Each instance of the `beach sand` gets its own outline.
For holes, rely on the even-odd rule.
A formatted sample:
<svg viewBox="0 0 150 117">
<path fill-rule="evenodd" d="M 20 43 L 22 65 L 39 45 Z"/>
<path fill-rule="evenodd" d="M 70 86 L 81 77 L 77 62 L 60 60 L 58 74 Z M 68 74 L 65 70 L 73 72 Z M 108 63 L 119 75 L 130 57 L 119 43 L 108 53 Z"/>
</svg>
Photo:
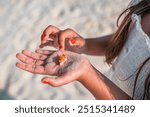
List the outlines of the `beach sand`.
<svg viewBox="0 0 150 117">
<path fill-rule="evenodd" d="M 60 27 L 62 30 L 69 27 L 75 29 L 81 35 L 86 38 L 89 37 L 96 37 L 106 35 L 114 32 L 116 28 L 116 22 L 117 18 L 122 11 L 126 8 L 130 0 L 0 0 L 0 63 L 0 99 L 38 99 L 42 100 L 47 99 L 55 100 L 60 99 L 68 100 L 77 99 L 95 99 L 80 83 L 76 82 L 71 83 L 61 87 L 55 88 L 45 85 L 41 84 L 40 80 L 45 76 L 41 75 L 34 75 L 21 70 L 15 67 L 16 59 L 15 57 L 17 53 L 24 49 L 27 49 L 33 51 L 37 48 L 40 42 L 40 36 L 42 32 L 47 26 L 51 24 Z M 88 57 L 92 64 L 99 70 L 103 73 L 106 74 L 109 68 L 104 62 L 104 57 L 96 57 L 84 55 L 84 56 Z M 45 49 L 51 49 L 50 47 Z"/>
</svg>

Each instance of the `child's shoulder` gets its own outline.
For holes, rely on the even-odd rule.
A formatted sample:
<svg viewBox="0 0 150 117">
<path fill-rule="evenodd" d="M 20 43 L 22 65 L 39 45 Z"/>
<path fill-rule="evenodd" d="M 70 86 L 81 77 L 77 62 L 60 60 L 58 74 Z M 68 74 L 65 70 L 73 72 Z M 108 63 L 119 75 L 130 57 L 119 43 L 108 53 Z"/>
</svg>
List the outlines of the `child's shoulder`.
<svg viewBox="0 0 150 117">
<path fill-rule="evenodd" d="M 147 14 L 142 16 L 142 23 L 141 21 L 143 30 L 150 38 L 150 13 Z"/>
</svg>

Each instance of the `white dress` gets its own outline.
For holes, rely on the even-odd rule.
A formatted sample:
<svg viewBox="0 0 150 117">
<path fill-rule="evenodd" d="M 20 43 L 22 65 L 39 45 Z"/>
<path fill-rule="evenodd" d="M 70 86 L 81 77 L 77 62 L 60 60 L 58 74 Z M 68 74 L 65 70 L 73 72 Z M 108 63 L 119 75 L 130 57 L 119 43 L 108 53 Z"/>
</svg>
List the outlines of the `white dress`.
<svg viewBox="0 0 150 117">
<path fill-rule="evenodd" d="M 135 14 L 132 15 L 132 20 L 134 24 L 134 25 L 130 33 L 126 43 L 117 59 L 115 61 L 109 71 L 108 76 L 114 83 L 130 96 L 132 97 L 135 80 L 135 78 L 141 64 L 149 57 L 150 57 L 150 37 L 142 30 L 141 23 L 141 17 Z M 150 61 L 148 61 L 141 71 L 137 81 L 136 88 L 135 92 L 134 99 L 143 99 L 144 90 L 144 86 L 145 80 L 150 72 Z M 138 3 L 141 0 L 133 0 L 131 3 L 131 5 Z"/>
</svg>

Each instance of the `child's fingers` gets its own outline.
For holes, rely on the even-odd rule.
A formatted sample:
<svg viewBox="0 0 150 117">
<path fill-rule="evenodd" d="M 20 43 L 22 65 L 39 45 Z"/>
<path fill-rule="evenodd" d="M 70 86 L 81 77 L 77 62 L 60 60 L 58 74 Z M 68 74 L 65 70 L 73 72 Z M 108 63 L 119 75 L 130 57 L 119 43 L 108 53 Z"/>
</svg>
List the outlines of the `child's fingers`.
<svg viewBox="0 0 150 117">
<path fill-rule="evenodd" d="M 38 53 L 34 53 L 27 50 L 23 50 L 22 53 L 23 54 L 31 58 L 38 60 L 43 60 L 47 59 L 48 56 Z"/>
<path fill-rule="evenodd" d="M 65 30 L 60 32 L 58 37 L 59 45 L 60 43 L 59 49 L 64 50 L 65 48 L 65 40 L 71 38 L 71 37 L 75 37 L 78 35 L 71 29 L 67 29 Z"/>
<path fill-rule="evenodd" d="M 26 71 L 37 74 L 45 74 L 45 71 L 44 66 L 41 66 L 31 65 L 23 63 L 17 62 L 16 65 L 17 67 Z"/>
<path fill-rule="evenodd" d="M 53 54 L 55 51 L 51 50 L 45 50 L 37 49 L 35 52 L 40 54 L 49 55 Z"/>
<path fill-rule="evenodd" d="M 41 43 L 42 44 L 38 47 L 42 48 L 46 46 L 54 46 L 54 41 L 47 41 L 47 42 L 43 44 Z"/>
<path fill-rule="evenodd" d="M 71 82 L 70 77 L 71 76 L 67 73 L 66 73 L 61 76 L 59 76 L 56 78 L 44 77 L 41 81 L 42 83 L 50 85 L 54 87 L 62 86 L 63 85 L 67 84 Z"/>
<path fill-rule="evenodd" d="M 50 36 L 54 38 L 51 39 L 55 39 L 55 36 L 57 36 L 57 33 L 61 30 L 56 27 L 51 25 L 49 26 L 44 30 L 42 35 L 41 38 L 41 43 L 43 44 L 47 42 Z"/>
<path fill-rule="evenodd" d="M 44 61 L 32 59 L 33 58 L 28 57 L 23 54 L 18 53 L 16 56 L 18 59 L 24 63 L 26 63 L 32 65 L 40 65 L 44 64 Z"/>
</svg>

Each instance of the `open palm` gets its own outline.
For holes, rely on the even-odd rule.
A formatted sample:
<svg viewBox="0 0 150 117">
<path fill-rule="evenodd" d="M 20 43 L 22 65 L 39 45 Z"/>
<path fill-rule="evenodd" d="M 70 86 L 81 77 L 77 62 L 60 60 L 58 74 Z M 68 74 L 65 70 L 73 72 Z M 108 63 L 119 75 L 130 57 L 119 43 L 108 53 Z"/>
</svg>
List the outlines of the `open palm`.
<svg viewBox="0 0 150 117">
<path fill-rule="evenodd" d="M 50 75 L 57 76 L 56 78 L 52 78 L 48 77 L 43 78 L 42 81 L 43 83 L 48 84 L 54 86 L 60 86 L 71 82 L 75 80 L 80 80 L 81 76 L 82 76 L 83 72 L 86 72 L 85 67 L 86 65 L 84 64 L 86 60 L 84 57 L 78 54 L 72 52 L 66 51 L 59 51 L 41 50 L 36 50 L 36 52 L 31 52 L 27 50 L 25 50 L 21 52 L 23 53 L 19 53 L 15 56 L 22 62 L 17 62 L 16 66 L 26 71 L 36 74 Z M 63 65 L 59 65 L 58 56 L 63 55 L 63 54 L 67 56 L 67 60 Z"/>
</svg>

